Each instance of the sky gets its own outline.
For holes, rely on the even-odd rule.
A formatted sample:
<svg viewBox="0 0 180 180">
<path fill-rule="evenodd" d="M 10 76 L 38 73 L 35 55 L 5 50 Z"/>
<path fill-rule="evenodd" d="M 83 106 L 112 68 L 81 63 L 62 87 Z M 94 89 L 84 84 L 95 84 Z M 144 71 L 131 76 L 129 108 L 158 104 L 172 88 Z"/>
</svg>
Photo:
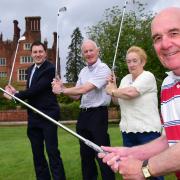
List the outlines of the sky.
<svg viewBox="0 0 180 180">
<path fill-rule="evenodd" d="M 58 28 L 59 40 L 59 48 L 61 61 L 61 65 L 62 77 L 64 76 L 65 72 L 66 59 L 68 51 L 68 47 L 71 42 L 71 37 L 73 30 L 77 27 L 79 27 L 84 38 L 86 38 L 86 34 L 87 28 L 97 24 L 103 17 L 105 9 L 110 8 L 117 5 L 123 9 L 124 0 L 1 0 L 0 11 L 0 33 L 3 32 L 3 40 L 13 39 L 13 20 L 18 20 L 21 31 L 21 36 L 25 30 L 25 16 L 41 16 L 41 22 L 42 42 L 46 38 L 48 42 L 49 49 L 52 45 L 53 37 L 53 32 L 57 32 L 57 24 L 59 24 Z M 180 0 L 139 0 L 143 3 L 148 3 L 147 12 L 149 11 L 157 12 L 162 9 L 168 7 L 172 6 L 176 6 L 180 7 Z M 126 10 L 133 8 L 132 4 L 132 0 L 128 0 L 128 2 Z M 59 17 L 57 16 L 58 12 L 62 7 L 66 7 L 67 11 L 62 11 L 59 13 Z"/>
</svg>

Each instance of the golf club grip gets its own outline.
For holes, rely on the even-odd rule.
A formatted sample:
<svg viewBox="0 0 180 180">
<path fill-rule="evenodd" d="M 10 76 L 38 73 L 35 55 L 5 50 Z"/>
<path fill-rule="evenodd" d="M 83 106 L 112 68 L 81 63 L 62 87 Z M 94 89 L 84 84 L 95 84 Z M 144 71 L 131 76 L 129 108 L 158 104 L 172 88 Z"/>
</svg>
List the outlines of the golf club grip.
<svg viewBox="0 0 180 180">
<path fill-rule="evenodd" d="M 84 142 L 87 146 L 88 146 L 94 150 L 98 153 L 103 153 L 108 154 L 109 152 L 104 151 L 101 147 L 91 141 L 87 140 Z M 116 162 L 119 163 L 120 161 L 120 159 L 117 159 Z"/>
<path fill-rule="evenodd" d="M 87 140 L 84 142 L 87 146 L 88 146 L 96 151 L 96 152 L 101 153 L 106 153 L 101 147 L 91 141 Z"/>
</svg>

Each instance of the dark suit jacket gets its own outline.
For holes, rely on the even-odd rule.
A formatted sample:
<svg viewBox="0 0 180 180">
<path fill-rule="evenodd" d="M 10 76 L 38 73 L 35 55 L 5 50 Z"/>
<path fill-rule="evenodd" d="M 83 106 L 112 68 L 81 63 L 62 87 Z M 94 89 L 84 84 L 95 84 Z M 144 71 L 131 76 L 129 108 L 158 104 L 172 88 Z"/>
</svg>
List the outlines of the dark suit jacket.
<svg viewBox="0 0 180 180">
<path fill-rule="evenodd" d="M 56 96 L 53 94 L 51 84 L 52 81 L 55 76 L 55 68 L 53 64 L 46 60 L 40 67 L 38 70 L 38 74 L 36 79 L 33 80 L 33 84 L 29 87 L 29 81 L 32 69 L 33 69 L 34 65 L 28 68 L 27 87 L 27 89 L 23 91 L 19 91 L 19 93 L 16 93 L 15 96 L 23 100 L 27 99 L 29 104 L 46 114 L 53 118 L 57 120 L 59 119 L 60 111 L 59 106 L 57 102 Z M 28 119 L 29 125 L 32 124 L 36 124 L 41 123 L 43 119 L 44 120 L 41 116 L 29 109 L 28 110 Z"/>
</svg>

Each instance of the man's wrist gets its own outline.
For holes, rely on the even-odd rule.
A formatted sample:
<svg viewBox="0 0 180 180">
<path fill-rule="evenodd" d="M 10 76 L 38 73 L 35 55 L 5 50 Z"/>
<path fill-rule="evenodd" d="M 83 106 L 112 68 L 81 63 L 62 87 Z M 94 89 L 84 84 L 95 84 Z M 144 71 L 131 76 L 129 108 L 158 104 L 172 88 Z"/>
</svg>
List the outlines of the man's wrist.
<svg viewBox="0 0 180 180">
<path fill-rule="evenodd" d="M 14 95 L 18 93 L 19 93 L 19 91 L 15 91 Z"/>
<path fill-rule="evenodd" d="M 111 96 L 114 97 L 115 97 L 114 92 L 115 92 L 114 88 L 111 92 Z"/>
<path fill-rule="evenodd" d="M 149 169 L 148 163 L 148 159 L 146 160 L 144 160 L 141 168 L 143 175 L 145 179 L 149 179 L 153 176 L 152 175 Z"/>
<path fill-rule="evenodd" d="M 59 94 L 64 93 L 64 88 L 61 88 L 59 92 Z"/>
</svg>

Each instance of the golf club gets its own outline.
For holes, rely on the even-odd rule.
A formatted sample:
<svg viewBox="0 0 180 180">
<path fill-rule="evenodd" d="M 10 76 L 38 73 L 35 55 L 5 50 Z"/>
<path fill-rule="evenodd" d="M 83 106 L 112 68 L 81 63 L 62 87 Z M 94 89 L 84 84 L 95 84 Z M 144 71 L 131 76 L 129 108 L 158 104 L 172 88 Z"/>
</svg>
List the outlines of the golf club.
<svg viewBox="0 0 180 180">
<path fill-rule="evenodd" d="M 16 58 L 17 53 L 20 41 L 22 41 L 26 39 L 25 36 L 21 36 L 23 37 L 19 38 L 16 48 L 16 49 L 13 62 L 10 75 L 8 83 L 8 85 L 11 85 L 12 77 L 13 72 Z"/>
<path fill-rule="evenodd" d="M 16 100 L 24 105 L 37 113 L 48 120 L 52 122 L 58 126 L 65 130 L 69 133 L 73 135 L 83 142 L 88 146 L 94 150 L 99 153 L 102 152 L 100 153 L 105 153 L 100 146 L 97 145 L 91 141 L 81 136 L 65 126 L 55 120 L 49 116 L 45 114 L 29 104 L 20 99 L 13 95 L 8 92 L 2 88 L 0 86 L 0 90 L 5 93 L 12 97 L 12 98 Z"/>
<path fill-rule="evenodd" d="M 119 29 L 118 39 L 117 40 L 115 52 L 113 62 L 112 68 L 112 72 L 114 72 L 115 68 L 115 64 L 117 53 L 118 48 L 121 34 L 123 23 L 124 20 L 124 16 L 126 8 L 128 1 L 129 0 L 125 0 L 124 6 L 123 7 L 123 11 L 121 21 Z"/>
<path fill-rule="evenodd" d="M 55 78 L 59 76 L 60 78 L 60 74 L 58 74 L 58 69 L 59 55 L 59 18 L 60 12 L 66 11 L 67 10 L 66 7 L 61 7 L 63 8 L 58 9 L 57 20 L 57 35 L 56 50 L 56 57 L 55 72 Z"/>
</svg>

